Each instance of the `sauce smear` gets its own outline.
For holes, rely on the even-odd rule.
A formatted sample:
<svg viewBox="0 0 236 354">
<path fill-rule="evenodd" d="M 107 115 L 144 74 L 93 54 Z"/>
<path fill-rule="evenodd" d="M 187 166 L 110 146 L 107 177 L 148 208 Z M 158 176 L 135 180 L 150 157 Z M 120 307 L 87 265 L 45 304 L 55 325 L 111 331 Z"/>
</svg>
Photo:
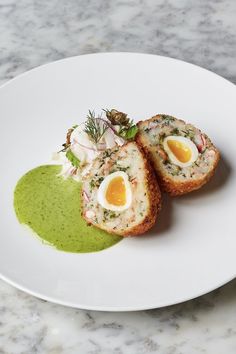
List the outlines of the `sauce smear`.
<svg viewBox="0 0 236 354">
<path fill-rule="evenodd" d="M 115 244 L 123 238 L 121 237 L 109 234 L 92 226 L 88 226 L 81 215 L 81 184 L 70 178 L 65 180 L 59 175 L 61 167 L 57 165 L 46 165 L 35 168 L 24 175 L 17 183 L 14 194 L 14 206 L 17 217 L 20 223 L 27 225 L 40 237 L 45 241 L 56 247 L 57 249 L 69 252 L 78 252 L 82 253 L 98 251 L 105 249 Z"/>
</svg>

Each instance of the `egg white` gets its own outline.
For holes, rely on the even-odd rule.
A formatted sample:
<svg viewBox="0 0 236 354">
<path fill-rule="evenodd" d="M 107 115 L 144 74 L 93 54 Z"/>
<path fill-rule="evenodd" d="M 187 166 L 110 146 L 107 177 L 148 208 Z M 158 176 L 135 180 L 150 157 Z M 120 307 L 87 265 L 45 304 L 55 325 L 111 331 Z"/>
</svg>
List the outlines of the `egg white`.
<svg viewBox="0 0 236 354">
<path fill-rule="evenodd" d="M 164 149 L 168 155 L 169 158 L 172 163 L 181 167 L 188 167 L 192 165 L 198 158 L 199 154 L 198 150 L 195 144 L 189 139 L 185 137 L 181 136 L 169 136 L 164 139 L 163 144 Z M 170 149 L 168 145 L 168 141 L 170 140 L 173 140 L 178 141 L 184 144 L 185 145 L 190 149 L 192 154 L 190 160 L 184 163 L 178 160 L 177 158 Z"/>
<path fill-rule="evenodd" d="M 121 171 L 117 171 L 105 177 L 105 178 L 100 185 L 97 194 L 97 200 L 100 205 L 104 208 L 108 210 L 115 211 L 123 211 L 127 209 L 131 206 L 132 200 L 132 192 L 128 176 L 125 172 Z M 124 181 L 126 194 L 126 201 L 125 205 L 119 206 L 108 203 L 106 199 L 106 192 L 110 182 L 117 177 L 122 177 Z"/>
</svg>

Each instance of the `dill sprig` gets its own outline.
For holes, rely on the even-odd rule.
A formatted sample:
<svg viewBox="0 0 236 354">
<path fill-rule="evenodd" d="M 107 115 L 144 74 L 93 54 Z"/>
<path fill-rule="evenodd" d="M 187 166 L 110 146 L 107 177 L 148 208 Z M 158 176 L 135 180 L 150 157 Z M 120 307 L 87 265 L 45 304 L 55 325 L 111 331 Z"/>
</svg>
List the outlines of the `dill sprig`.
<svg viewBox="0 0 236 354">
<path fill-rule="evenodd" d="M 96 118 L 95 116 L 95 112 L 89 110 L 89 112 L 87 116 L 87 119 L 85 123 L 85 127 L 84 130 L 88 135 L 92 141 L 96 144 L 99 142 L 108 128 L 109 127 L 107 123 L 106 125 L 106 122 L 101 120 L 100 118 Z"/>
</svg>

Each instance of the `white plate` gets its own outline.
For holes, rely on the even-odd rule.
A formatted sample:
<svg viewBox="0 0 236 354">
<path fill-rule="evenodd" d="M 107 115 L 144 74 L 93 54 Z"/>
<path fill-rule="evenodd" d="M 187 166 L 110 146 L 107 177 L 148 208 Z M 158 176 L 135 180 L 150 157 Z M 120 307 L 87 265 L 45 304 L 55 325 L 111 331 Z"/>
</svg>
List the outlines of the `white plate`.
<svg viewBox="0 0 236 354">
<path fill-rule="evenodd" d="M 0 272 L 3 279 L 29 293 L 54 302 L 79 308 L 116 311 L 145 309 L 174 304 L 200 295 L 218 287 L 236 276 L 235 196 L 236 188 L 236 89 L 234 85 L 219 76 L 191 64 L 164 57 L 140 54 L 122 53 L 110 53 L 79 56 L 42 66 L 18 77 L 0 88 L 1 137 L 0 141 L 1 159 L 0 189 L 1 193 L 0 246 Z M 43 244 L 19 224 L 13 210 L 13 190 L 18 179 L 28 170 L 49 161 L 52 152 L 57 150 L 63 141 L 67 128 L 85 119 L 88 109 L 100 110 L 109 107 L 114 107 L 126 112 L 137 120 L 148 118 L 157 113 L 167 113 L 193 123 L 209 135 L 222 153 L 222 159 L 214 179 L 200 191 L 184 197 L 165 201 L 163 209 L 155 229 L 143 237 L 126 239 L 105 251 L 87 254 L 73 254 L 61 252 Z"/>
</svg>

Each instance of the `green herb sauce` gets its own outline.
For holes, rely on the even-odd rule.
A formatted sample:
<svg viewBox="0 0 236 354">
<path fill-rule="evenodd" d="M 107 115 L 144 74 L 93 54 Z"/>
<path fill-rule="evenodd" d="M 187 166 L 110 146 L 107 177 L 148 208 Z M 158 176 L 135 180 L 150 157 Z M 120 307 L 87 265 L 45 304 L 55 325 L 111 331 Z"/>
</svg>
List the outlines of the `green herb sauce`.
<svg viewBox="0 0 236 354">
<path fill-rule="evenodd" d="M 69 252 L 82 252 L 80 253 L 99 251 L 107 248 L 115 244 L 123 238 L 109 234 L 92 226 L 88 226 L 81 215 L 81 183 L 76 182 L 71 178 L 65 180 L 58 175 L 60 171 L 61 167 L 56 165 L 46 165 L 35 168 L 24 175 L 17 183 L 14 194 L 14 206 L 17 217 L 20 223 L 27 225 L 41 238 L 48 243 L 56 247 L 57 249 Z"/>
</svg>

